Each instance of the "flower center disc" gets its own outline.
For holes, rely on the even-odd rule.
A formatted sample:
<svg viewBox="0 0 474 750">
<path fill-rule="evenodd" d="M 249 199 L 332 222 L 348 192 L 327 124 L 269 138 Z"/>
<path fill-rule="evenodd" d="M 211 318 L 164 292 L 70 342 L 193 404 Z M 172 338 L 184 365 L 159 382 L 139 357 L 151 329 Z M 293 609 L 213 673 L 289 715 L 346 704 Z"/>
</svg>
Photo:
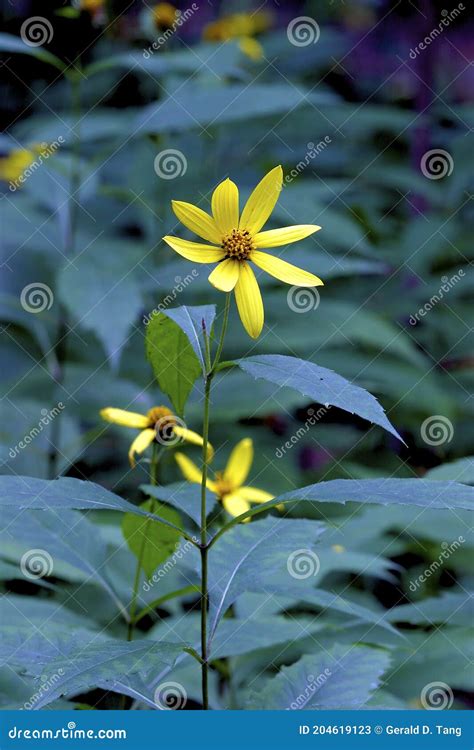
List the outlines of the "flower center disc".
<svg viewBox="0 0 474 750">
<path fill-rule="evenodd" d="M 149 410 L 147 414 L 148 420 L 149 418 L 150 427 L 154 428 L 157 434 L 168 440 L 176 423 L 176 420 L 172 412 L 168 408 L 163 406 L 164 407 L 155 407 Z"/>
<path fill-rule="evenodd" d="M 248 230 L 243 230 L 233 229 L 232 232 L 224 237 L 222 243 L 222 247 L 226 254 L 226 258 L 230 258 L 238 260 L 246 260 L 250 257 L 251 253 L 255 248 L 253 242 L 251 234 Z"/>
<path fill-rule="evenodd" d="M 225 495 L 227 495 L 231 493 L 233 489 L 229 481 L 225 480 L 221 472 L 216 472 L 215 479 L 216 493 L 221 500 Z"/>
</svg>

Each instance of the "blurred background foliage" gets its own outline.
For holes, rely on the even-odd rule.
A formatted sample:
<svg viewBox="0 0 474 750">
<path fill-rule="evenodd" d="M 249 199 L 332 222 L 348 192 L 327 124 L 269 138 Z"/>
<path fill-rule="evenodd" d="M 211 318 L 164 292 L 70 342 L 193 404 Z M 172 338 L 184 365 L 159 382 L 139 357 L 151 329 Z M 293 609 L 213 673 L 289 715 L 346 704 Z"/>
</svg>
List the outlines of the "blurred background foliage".
<svg viewBox="0 0 474 750">
<path fill-rule="evenodd" d="M 287 179 L 272 220 L 275 224 L 318 223 L 322 231 L 284 252 L 286 258 L 325 279 L 318 297 L 290 298 L 287 287 L 261 274 L 267 320 L 261 340 L 253 342 L 245 335 L 233 309 L 225 356 L 230 358 L 256 352 L 293 354 L 333 369 L 377 395 L 408 446 L 332 407 L 279 457 L 279 451 L 318 408 L 297 394 L 232 372 L 214 388 L 211 436 L 220 466 L 237 440 L 250 435 L 256 444 L 255 480 L 275 494 L 322 479 L 430 476 L 474 483 L 473 454 L 472 241 L 472 191 L 473 107 L 472 26 L 465 10 L 422 52 L 415 49 L 445 15 L 443 2 L 285 2 L 261 4 L 220 2 L 177 5 L 186 20 L 179 24 L 172 9 L 139 2 L 43 2 L 40 7 L 52 30 L 42 47 L 3 48 L 0 159 L 3 179 L 0 308 L 3 334 L 1 448 L 3 472 L 53 478 L 59 473 L 92 480 L 137 501 L 147 474 L 146 460 L 133 471 L 127 465 L 128 430 L 101 424 L 98 409 L 109 405 L 141 412 L 166 400 L 159 392 L 144 354 L 145 318 L 156 307 L 224 302 L 207 284 L 208 269 L 180 260 L 160 239 L 178 228 L 169 200 L 184 199 L 208 209 L 212 188 L 229 175 L 246 195 L 266 170 L 281 162 Z M 467 535 L 465 514 L 438 510 L 429 514 L 387 508 L 363 510 L 339 544 L 352 550 L 390 558 L 394 572 L 363 573 L 355 560 L 331 566 L 323 576 L 325 585 L 375 609 L 431 598 L 447 587 L 461 596 L 469 582 L 468 551 L 457 551 L 423 590 L 410 593 L 408 581 L 439 555 L 442 543 Z M 430 665 L 417 676 L 418 664 L 404 659 L 428 625 L 413 614 L 409 643 L 398 650 L 390 690 L 401 701 L 412 701 L 432 673 L 455 687 L 462 702 L 470 685 L 460 652 L 447 641 L 465 644 L 465 621 L 453 622 L 423 659 Z M 19 38 L 24 21 L 39 11 L 34 2 L 3 2 L 4 31 Z M 317 20 L 317 41 L 292 43 L 286 30 L 299 15 Z M 46 146 L 61 144 L 18 188 L 11 188 L 12 175 L 23 172 Z M 61 402 L 63 411 L 23 449 L 15 449 L 45 414 Z M 196 387 L 185 414 L 188 427 L 200 431 L 202 393 Z M 25 287 L 41 284 L 48 300 L 40 313 L 25 306 Z M 424 155 L 432 149 L 443 150 L 447 174 L 425 173 Z M 162 482 L 175 481 L 179 476 L 171 457 L 162 470 Z M 325 506 L 323 515 L 336 523 L 349 510 Z M 426 419 L 437 418 L 441 432 L 427 439 Z M 19 590 L 5 559 L 5 585 Z M 238 678 L 244 685 L 248 666 L 242 656 Z M 294 515 L 314 516 L 316 511 L 299 506 Z M 448 620 L 452 612 L 446 604 L 436 622 Z M 110 544 L 118 544 L 115 529 L 109 528 Z M 64 571 L 69 587 L 76 579 Z"/>
</svg>

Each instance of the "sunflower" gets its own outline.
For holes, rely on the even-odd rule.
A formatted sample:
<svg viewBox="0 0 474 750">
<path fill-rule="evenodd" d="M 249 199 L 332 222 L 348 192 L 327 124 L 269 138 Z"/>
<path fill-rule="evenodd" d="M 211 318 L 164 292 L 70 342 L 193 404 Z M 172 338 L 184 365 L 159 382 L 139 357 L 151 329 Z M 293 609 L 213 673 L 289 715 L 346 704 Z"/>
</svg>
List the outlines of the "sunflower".
<svg viewBox="0 0 474 750">
<path fill-rule="evenodd" d="M 103 419 L 111 423 L 141 430 L 130 446 L 128 456 L 133 469 L 135 465 L 135 454 L 142 454 L 154 440 L 164 446 L 175 445 L 180 439 L 191 444 L 201 446 L 203 445 L 203 438 L 198 434 L 186 428 L 182 424 L 178 424 L 179 418 L 174 415 L 171 410 L 164 406 L 157 406 L 149 410 L 146 415 L 116 408 L 108 407 L 101 410 L 100 414 Z M 212 449 L 209 444 L 208 451 L 212 457 Z"/>
<path fill-rule="evenodd" d="M 215 473 L 215 480 L 207 479 L 206 485 L 208 489 L 216 494 L 227 512 L 234 517 L 238 516 L 249 510 L 251 502 L 263 503 L 273 499 L 273 495 L 263 490 L 243 485 L 249 473 L 253 460 L 253 441 L 249 438 L 245 438 L 238 443 L 232 451 L 224 471 Z M 186 456 L 179 452 L 174 455 L 185 478 L 190 482 L 200 484 L 202 483 L 202 471 Z"/>
<path fill-rule="evenodd" d="M 316 225 L 298 225 L 265 231 L 260 231 L 273 211 L 282 187 L 283 173 L 281 166 L 277 166 L 266 174 L 250 195 L 239 218 L 239 194 L 237 186 L 230 179 L 226 179 L 217 186 L 212 195 L 212 216 L 196 206 L 182 201 L 172 201 L 173 210 L 178 219 L 189 229 L 211 244 L 198 243 L 171 236 L 163 237 L 164 241 L 179 254 L 189 260 L 199 263 L 219 263 L 209 276 L 210 283 L 219 290 L 230 293 L 233 289 L 242 325 L 253 339 L 260 335 L 264 321 L 264 311 L 260 290 L 249 261 L 279 280 L 294 286 L 309 287 L 324 285 L 320 278 L 281 259 L 261 251 L 262 248 L 272 248 L 292 243 L 305 238 L 321 228 Z"/>
</svg>

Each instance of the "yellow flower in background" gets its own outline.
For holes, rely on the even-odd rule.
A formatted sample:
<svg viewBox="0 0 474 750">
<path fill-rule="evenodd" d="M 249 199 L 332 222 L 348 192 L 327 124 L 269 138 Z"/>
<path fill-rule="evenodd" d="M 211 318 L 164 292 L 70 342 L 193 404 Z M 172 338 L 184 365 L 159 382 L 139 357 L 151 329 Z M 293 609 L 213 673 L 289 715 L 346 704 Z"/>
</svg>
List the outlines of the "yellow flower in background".
<svg viewBox="0 0 474 750">
<path fill-rule="evenodd" d="M 179 418 L 174 415 L 171 410 L 164 406 L 158 406 L 149 410 L 146 415 L 111 407 L 104 408 L 100 412 L 101 417 L 108 422 L 142 430 L 132 443 L 128 454 L 131 466 L 135 467 L 135 454 L 141 454 L 155 441 L 164 446 L 174 445 L 180 440 L 199 446 L 203 446 L 203 440 L 200 435 L 186 428 L 183 424 L 179 424 Z M 212 457 L 212 447 L 208 446 L 210 457 Z"/>
<path fill-rule="evenodd" d="M 158 28 L 163 29 L 171 28 L 174 24 L 181 13 L 177 8 L 170 3 L 166 2 L 162 2 L 152 6 L 152 14 L 154 23 Z"/>
<path fill-rule="evenodd" d="M 92 15 L 100 13 L 105 7 L 105 0 L 80 0 L 79 5 L 80 9 L 90 13 Z"/>
<path fill-rule="evenodd" d="M 5 156 L 0 158 L 0 179 L 9 182 L 17 182 L 19 178 L 32 164 L 35 160 L 36 156 L 42 154 L 47 148 L 47 143 L 32 144 L 28 149 L 13 149 Z"/>
<path fill-rule="evenodd" d="M 240 441 L 233 449 L 223 472 L 216 472 L 214 480 L 208 479 L 206 485 L 208 489 L 216 494 L 228 513 L 235 517 L 244 513 L 250 509 L 250 502 L 263 503 L 271 500 L 274 496 L 266 491 L 243 485 L 249 473 L 253 460 L 254 453 L 252 440 L 247 438 Z M 188 457 L 181 453 L 176 453 L 175 458 L 185 478 L 190 482 L 200 484 L 202 483 L 202 472 Z"/>
<path fill-rule="evenodd" d="M 255 35 L 268 29 L 272 23 L 272 16 L 268 12 L 262 11 L 258 11 L 252 14 L 248 13 L 238 13 L 227 16 L 210 23 L 205 26 L 203 34 L 203 38 L 208 41 L 223 42 L 238 38 L 241 51 L 253 60 L 260 60 L 263 56 L 263 49 L 259 42 L 251 38 Z"/>
<path fill-rule="evenodd" d="M 281 166 L 277 166 L 264 177 L 250 195 L 239 218 L 239 192 L 235 183 L 228 179 L 219 184 L 212 194 L 212 216 L 196 206 L 182 201 L 172 201 L 173 210 L 178 219 L 190 230 L 211 244 L 198 243 L 170 236 L 164 237 L 164 241 L 179 254 L 189 260 L 199 263 L 219 263 L 209 276 L 210 283 L 219 290 L 226 292 L 234 291 L 240 318 L 248 334 L 253 338 L 257 338 L 263 329 L 264 311 L 260 290 L 249 261 L 279 280 L 294 286 L 309 287 L 323 285 L 322 280 L 316 276 L 268 253 L 261 252 L 261 248 L 271 248 L 289 244 L 307 237 L 320 229 L 318 225 L 297 225 L 261 232 L 272 212 L 282 188 L 283 174 Z"/>
</svg>

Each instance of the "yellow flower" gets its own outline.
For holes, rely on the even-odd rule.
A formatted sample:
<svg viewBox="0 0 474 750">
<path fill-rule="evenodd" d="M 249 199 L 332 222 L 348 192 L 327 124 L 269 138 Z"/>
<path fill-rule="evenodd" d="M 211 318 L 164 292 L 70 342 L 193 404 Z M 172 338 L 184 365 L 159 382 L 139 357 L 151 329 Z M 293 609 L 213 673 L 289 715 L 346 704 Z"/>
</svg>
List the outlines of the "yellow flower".
<svg viewBox="0 0 474 750">
<path fill-rule="evenodd" d="M 92 15 L 95 15 L 103 10 L 105 5 L 105 0 L 80 0 L 80 6 L 79 4 L 80 9 L 88 12 Z"/>
<path fill-rule="evenodd" d="M 227 16 L 210 23 L 205 26 L 203 34 L 205 40 L 223 42 L 233 39 L 239 39 L 239 46 L 242 52 L 252 59 L 257 61 L 263 57 L 263 50 L 259 42 L 251 38 L 256 34 L 268 29 L 271 25 L 272 21 L 271 15 L 264 11 L 259 11 L 252 14 L 246 13 L 238 13 Z"/>
<path fill-rule="evenodd" d="M 281 166 L 277 166 L 264 177 L 252 192 L 239 218 L 239 193 L 236 184 L 228 178 L 219 184 L 212 194 L 212 216 L 196 206 L 182 201 L 172 201 L 173 210 L 179 220 L 189 229 L 213 245 L 193 242 L 170 236 L 164 237 L 165 242 L 184 258 L 199 263 L 219 263 L 209 276 L 210 283 L 219 290 L 226 292 L 234 291 L 240 318 L 248 334 L 253 338 L 257 338 L 261 332 L 264 321 L 264 309 L 258 284 L 249 261 L 281 281 L 293 286 L 312 287 L 324 284 L 320 278 L 277 257 L 261 252 L 261 248 L 271 248 L 292 243 L 305 238 L 321 228 L 315 225 L 298 225 L 265 231 L 260 231 L 271 215 L 282 187 L 283 173 Z"/>
<path fill-rule="evenodd" d="M 108 407 L 101 410 L 100 414 L 103 419 L 111 423 L 142 430 L 132 443 L 128 454 L 131 466 L 135 467 L 135 454 L 142 454 L 154 440 L 163 445 L 174 445 L 180 439 L 195 445 L 202 446 L 204 441 L 201 436 L 177 423 L 177 418 L 167 407 L 159 406 L 151 409 L 144 415 L 116 408 Z M 212 448 L 209 444 L 208 454 L 212 457 Z"/>
<path fill-rule="evenodd" d="M 153 19 L 156 26 L 161 29 L 171 28 L 176 21 L 181 12 L 168 2 L 162 2 L 153 6 L 152 11 Z"/>
<path fill-rule="evenodd" d="M 43 153 L 48 148 L 46 143 L 32 145 L 27 149 L 14 149 L 5 156 L 0 158 L 0 180 L 16 183 L 21 176 L 35 160 L 36 156 Z"/>
<path fill-rule="evenodd" d="M 215 492 L 228 513 L 235 517 L 244 513 L 250 509 L 250 502 L 263 503 L 275 497 L 266 491 L 243 485 L 249 473 L 253 460 L 253 441 L 247 438 L 240 441 L 234 448 L 223 472 L 216 472 L 214 480 L 208 479 L 206 485 L 210 491 Z M 174 455 L 185 478 L 190 482 L 201 484 L 202 480 L 202 471 L 186 456 L 179 452 Z"/>
</svg>

